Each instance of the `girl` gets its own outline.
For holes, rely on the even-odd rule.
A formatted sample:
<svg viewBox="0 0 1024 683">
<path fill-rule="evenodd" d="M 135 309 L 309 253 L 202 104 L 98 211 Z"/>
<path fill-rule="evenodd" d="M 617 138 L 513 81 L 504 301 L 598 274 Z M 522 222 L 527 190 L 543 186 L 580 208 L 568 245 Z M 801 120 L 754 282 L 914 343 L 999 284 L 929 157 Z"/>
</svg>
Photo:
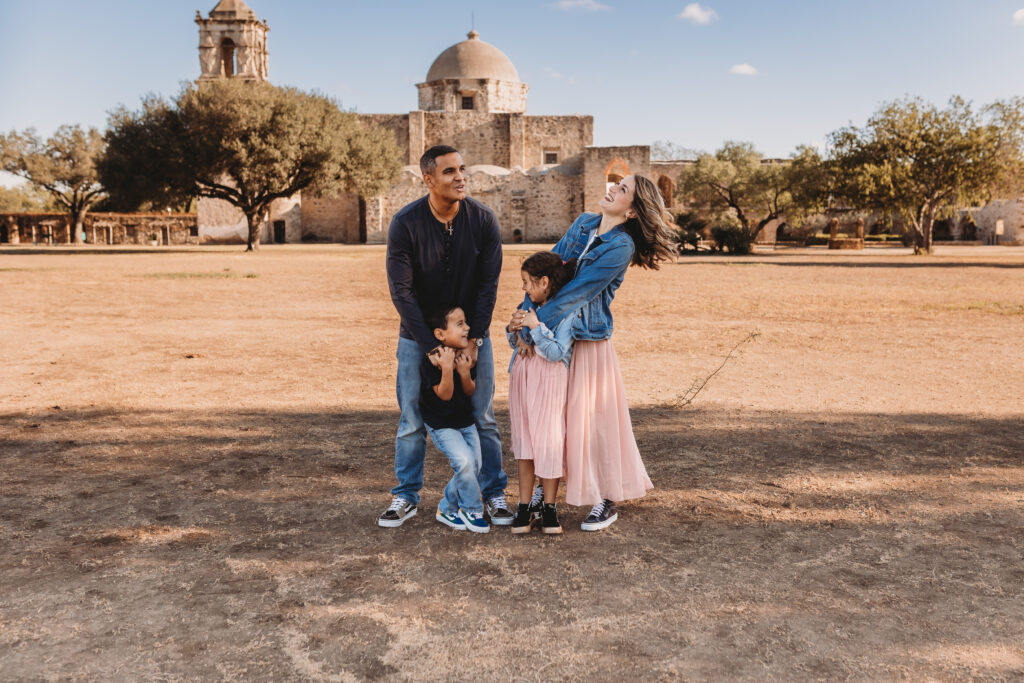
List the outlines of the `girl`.
<svg viewBox="0 0 1024 683">
<path fill-rule="evenodd" d="M 530 501 L 536 475 L 541 479 L 543 506 L 541 510 L 541 527 L 545 534 L 560 534 L 562 530 L 557 518 L 555 501 L 565 453 L 565 419 L 569 368 L 573 342 L 571 334 L 572 318 L 568 317 L 552 329 L 539 321 L 535 311 L 531 309 L 524 315 L 514 331 L 508 332 L 509 342 L 516 349 L 519 328 L 527 331 L 536 353 L 526 354 L 514 353 L 510 367 L 509 404 L 511 427 L 512 449 L 518 464 L 520 498 L 517 513 L 512 523 L 512 534 L 528 533 L 532 528 L 533 516 Z M 522 263 L 521 273 L 523 288 L 529 301 L 539 309 L 573 277 L 576 264 L 575 259 L 566 263 L 555 252 L 537 252 Z"/>
<path fill-rule="evenodd" d="M 594 505 L 581 527 L 586 532 L 605 528 L 618 519 L 617 502 L 642 496 L 653 486 L 646 472 L 633 435 L 622 379 L 611 338 L 613 327 L 610 305 L 629 265 L 658 269 L 658 262 L 670 258 L 671 248 L 668 226 L 673 223 L 655 184 L 644 176 L 630 175 L 611 187 L 599 203 L 600 214 L 581 214 L 553 250 L 563 259 L 578 258 L 577 276 L 535 313 L 540 323 L 554 329 L 566 319 L 572 320 L 571 332 L 575 342 L 569 374 L 566 426 L 566 502 L 575 505 Z M 531 303 L 528 298 L 513 318 L 509 330 L 521 330 Z M 520 355 L 533 340 L 520 331 Z"/>
</svg>

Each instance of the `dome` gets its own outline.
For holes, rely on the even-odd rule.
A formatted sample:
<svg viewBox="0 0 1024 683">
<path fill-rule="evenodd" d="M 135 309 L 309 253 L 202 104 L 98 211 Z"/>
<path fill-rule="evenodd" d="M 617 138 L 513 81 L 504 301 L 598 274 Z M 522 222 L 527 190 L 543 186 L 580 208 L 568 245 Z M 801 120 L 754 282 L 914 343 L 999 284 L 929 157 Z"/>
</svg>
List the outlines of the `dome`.
<svg viewBox="0 0 1024 683">
<path fill-rule="evenodd" d="M 426 82 L 448 79 L 487 79 L 514 82 L 519 82 L 518 73 L 511 61 L 501 50 L 479 39 L 479 35 L 475 30 L 468 33 L 468 39 L 449 47 L 436 58 L 428 71 Z"/>
</svg>

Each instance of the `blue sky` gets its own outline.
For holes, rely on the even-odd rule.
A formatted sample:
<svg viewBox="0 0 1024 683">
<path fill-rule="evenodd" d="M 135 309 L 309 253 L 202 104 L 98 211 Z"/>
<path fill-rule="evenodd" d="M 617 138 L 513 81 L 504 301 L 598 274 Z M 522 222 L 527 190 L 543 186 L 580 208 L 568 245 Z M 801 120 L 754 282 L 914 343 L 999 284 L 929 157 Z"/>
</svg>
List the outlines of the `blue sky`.
<svg viewBox="0 0 1024 683">
<path fill-rule="evenodd" d="M 978 103 L 1024 94 L 1024 12 L 1023 0 L 788 0 L 707 0 L 700 3 L 632 0 L 469 0 L 460 3 L 390 0 L 380 2 L 247 0 L 259 16 L 268 20 L 271 82 L 322 91 L 361 113 L 405 112 L 417 107 L 416 83 L 422 81 L 434 57 L 466 35 L 473 17 L 481 38 L 506 52 L 529 87 L 528 114 L 592 114 L 597 145 L 642 144 L 665 139 L 689 148 L 713 150 L 727 140 L 749 140 L 769 156 L 788 156 L 798 144 L 821 144 L 828 132 L 851 122 L 860 126 L 881 102 L 912 93 L 940 104 L 956 93 Z M 135 108 L 144 93 L 176 94 L 182 82 L 198 77 L 196 10 L 208 13 L 217 0 L 46 0 L 0 0 L 0 132 L 33 126 L 46 135 L 64 122 L 104 127 L 107 112 L 121 103 Z"/>
</svg>

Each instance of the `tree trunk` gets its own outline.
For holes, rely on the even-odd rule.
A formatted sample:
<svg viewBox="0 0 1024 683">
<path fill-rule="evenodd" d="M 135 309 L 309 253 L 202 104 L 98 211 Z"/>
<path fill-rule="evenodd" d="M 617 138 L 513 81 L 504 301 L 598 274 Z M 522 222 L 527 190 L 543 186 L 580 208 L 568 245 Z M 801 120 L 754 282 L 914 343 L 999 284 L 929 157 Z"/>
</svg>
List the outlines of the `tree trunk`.
<svg viewBox="0 0 1024 683">
<path fill-rule="evenodd" d="M 923 242 L 922 249 L 925 254 L 933 254 L 933 231 L 935 212 L 935 208 L 929 207 L 922 222 L 922 232 Z"/>
<path fill-rule="evenodd" d="M 259 234 L 262 215 L 262 211 L 251 214 L 247 214 L 248 234 L 247 248 L 245 252 L 251 252 L 258 251 L 259 247 Z"/>
<path fill-rule="evenodd" d="M 70 218 L 68 226 L 69 232 L 69 238 L 68 243 L 78 245 L 83 244 L 82 234 L 84 230 L 84 225 L 85 211 L 80 209 L 70 211 Z"/>
</svg>

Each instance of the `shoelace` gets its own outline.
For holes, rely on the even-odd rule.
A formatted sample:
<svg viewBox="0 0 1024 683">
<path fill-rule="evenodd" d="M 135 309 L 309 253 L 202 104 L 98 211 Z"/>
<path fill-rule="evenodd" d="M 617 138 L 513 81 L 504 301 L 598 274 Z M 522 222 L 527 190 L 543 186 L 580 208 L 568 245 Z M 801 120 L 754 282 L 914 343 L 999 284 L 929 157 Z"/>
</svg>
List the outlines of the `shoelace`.
<svg viewBox="0 0 1024 683">
<path fill-rule="evenodd" d="M 537 506 L 543 499 L 543 489 L 539 486 L 535 488 L 530 503 L 531 507 Z"/>
<path fill-rule="evenodd" d="M 600 517 L 604 513 L 606 506 L 606 502 L 602 500 L 600 503 L 594 506 L 589 516 L 595 516 Z"/>
<path fill-rule="evenodd" d="M 399 497 L 395 497 L 392 502 L 387 511 L 397 511 L 407 504 L 405 500 Z"/>
<path fill-rule="evenodd" d="M 490 499 L 489 503 L 492 508 L 508 510 L 506 500 L 504 496 L 497 496 Z"/>
</svg>

